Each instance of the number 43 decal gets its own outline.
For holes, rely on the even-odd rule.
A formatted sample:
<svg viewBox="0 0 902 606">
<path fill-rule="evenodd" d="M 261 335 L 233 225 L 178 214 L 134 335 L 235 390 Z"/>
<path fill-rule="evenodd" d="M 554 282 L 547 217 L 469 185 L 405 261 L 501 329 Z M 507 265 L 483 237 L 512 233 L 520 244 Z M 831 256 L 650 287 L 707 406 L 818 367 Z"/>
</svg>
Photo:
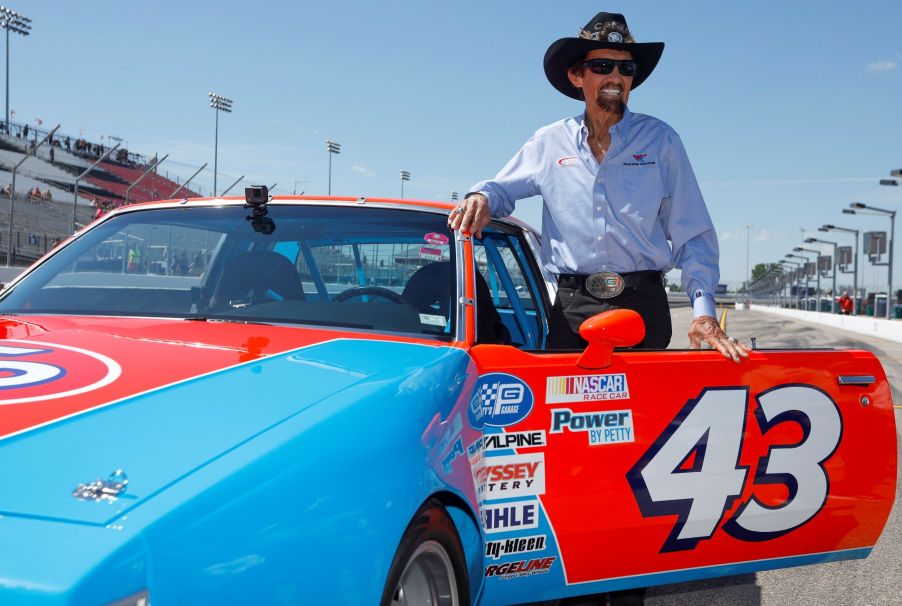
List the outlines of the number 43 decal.
<svg viewBox="0 0 902 606">
<path fill-rule="evenodd" d="M 627 475 L 643 517 L 677 515 L 678 521 L 662 547 L 662 552 L 692 549 L 702 540 L 711 538 L 725 513 L 741 495 L 748 475 L 748 467 L 738 465 L 745 431 L 748 388 L 706 388 L 697 399 L 691 399 Z M 822 464 L 836 451 L 842 432 L 842 421 L 836 403 L 820 389 L 807 385 L 786 385 L 758 394 L 755 418 L 763 435 L 782 422 L 793 422 L 799 425 L 804 437 L 796 444 L 772 446 L 758 462 L 753 484 L 783 484 L 790 495 L 780 506 L 769 506 L 751 495 L 723 525 L 723 530 L 735 538 L 748 541 L 763 541 L 783 535 L 811 520 L 825 504 L 829 490 L 829 479 Z"/>
</svg>

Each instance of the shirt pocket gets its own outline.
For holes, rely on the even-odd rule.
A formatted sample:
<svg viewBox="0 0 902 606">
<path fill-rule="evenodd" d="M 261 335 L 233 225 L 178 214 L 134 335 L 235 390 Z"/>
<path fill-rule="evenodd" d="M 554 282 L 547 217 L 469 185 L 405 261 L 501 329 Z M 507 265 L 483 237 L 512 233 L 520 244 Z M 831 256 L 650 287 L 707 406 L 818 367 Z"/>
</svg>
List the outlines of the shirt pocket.
<svg viewBox="0 0 902 606">
<path fill-rule="evenodd" d="M 655 159 L 647 157 L 643 159 L 643 163 L 626 163 L 618 168 L 617 177 L 614 181 L 613 191 L 609 192 L 613 209 L 624 221 L 634 225 L 641 225 L 644 231 L 648 232 L 653 226 L 657 219 L 662 201 L 667 195 L 662 174 Z"/>
</svg>

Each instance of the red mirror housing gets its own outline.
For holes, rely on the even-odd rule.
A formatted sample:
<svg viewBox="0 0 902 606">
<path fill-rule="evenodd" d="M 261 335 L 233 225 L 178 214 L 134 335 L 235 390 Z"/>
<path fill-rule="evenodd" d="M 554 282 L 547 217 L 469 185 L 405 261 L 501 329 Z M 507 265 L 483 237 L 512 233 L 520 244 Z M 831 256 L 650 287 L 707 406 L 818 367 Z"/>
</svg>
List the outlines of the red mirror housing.
<svg viewBox="0 0 902 606">
<path fill-rule="evenodd" d="M 625 309 L 615 309 L 598 314 L 583 322 L 579 330 L 580 336 L 588 342 L 588 346 L 577 360 L 577 365 L 583 368 L 594 369 L 608 367 L 612 362 L 612 355 L 614 347 L 631 347 L 641 342 L 645 336 L 645 326 L 641 317 L 636 311 Z"/>
</svg>

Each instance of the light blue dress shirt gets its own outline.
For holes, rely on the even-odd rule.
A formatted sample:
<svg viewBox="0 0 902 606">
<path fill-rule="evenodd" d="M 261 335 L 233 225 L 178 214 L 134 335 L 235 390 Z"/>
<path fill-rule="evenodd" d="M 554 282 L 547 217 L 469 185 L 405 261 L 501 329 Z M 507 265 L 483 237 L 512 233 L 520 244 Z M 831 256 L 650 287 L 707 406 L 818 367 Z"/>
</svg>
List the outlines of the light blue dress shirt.
<svg viewBox="0 0 902 606">
<path fill-rule="evenodd" d="M 539 129 L 493 179 L 475 184 L 469 191 L 487 195 L 493 217 L 503 217 L 512 213 L 517 200 L 539 195 L 544 198 L 541 237 L 543 263 L 553 273 L 591 274 L 600 271 L 630 272 L 644 270 L 682 269 L 682 285 L 693 303 L 694 316 L 715 315 L 714 292 L 719 279 L 719 253 L 717 236 L 682 142 L 676 132 L 662 120 L 625 110 L 622 120 L 610 127 L 611 143 L 603 161 L 599 163 L 590 149 L 584 115 L 565 119 Z"/>
</svg>

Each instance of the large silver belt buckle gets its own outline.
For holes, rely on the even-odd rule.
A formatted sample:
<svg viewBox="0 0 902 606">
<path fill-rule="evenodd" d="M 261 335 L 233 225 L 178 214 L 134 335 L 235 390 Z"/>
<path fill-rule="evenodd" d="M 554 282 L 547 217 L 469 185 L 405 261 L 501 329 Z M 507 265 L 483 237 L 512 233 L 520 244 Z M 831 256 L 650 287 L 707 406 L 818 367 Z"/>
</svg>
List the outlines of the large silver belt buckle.
<svg viewBox="0 0 902 606">
<path fill-rule="evenodd" d="M 604 299 L 615 297 L 623 292 L 625 286 L 625 282 L 622 276 L 615 272 L 604 271 L 589 275 L 586 279 L 585 286 L 588 293 L 595 297 Z"/>
</svg>

